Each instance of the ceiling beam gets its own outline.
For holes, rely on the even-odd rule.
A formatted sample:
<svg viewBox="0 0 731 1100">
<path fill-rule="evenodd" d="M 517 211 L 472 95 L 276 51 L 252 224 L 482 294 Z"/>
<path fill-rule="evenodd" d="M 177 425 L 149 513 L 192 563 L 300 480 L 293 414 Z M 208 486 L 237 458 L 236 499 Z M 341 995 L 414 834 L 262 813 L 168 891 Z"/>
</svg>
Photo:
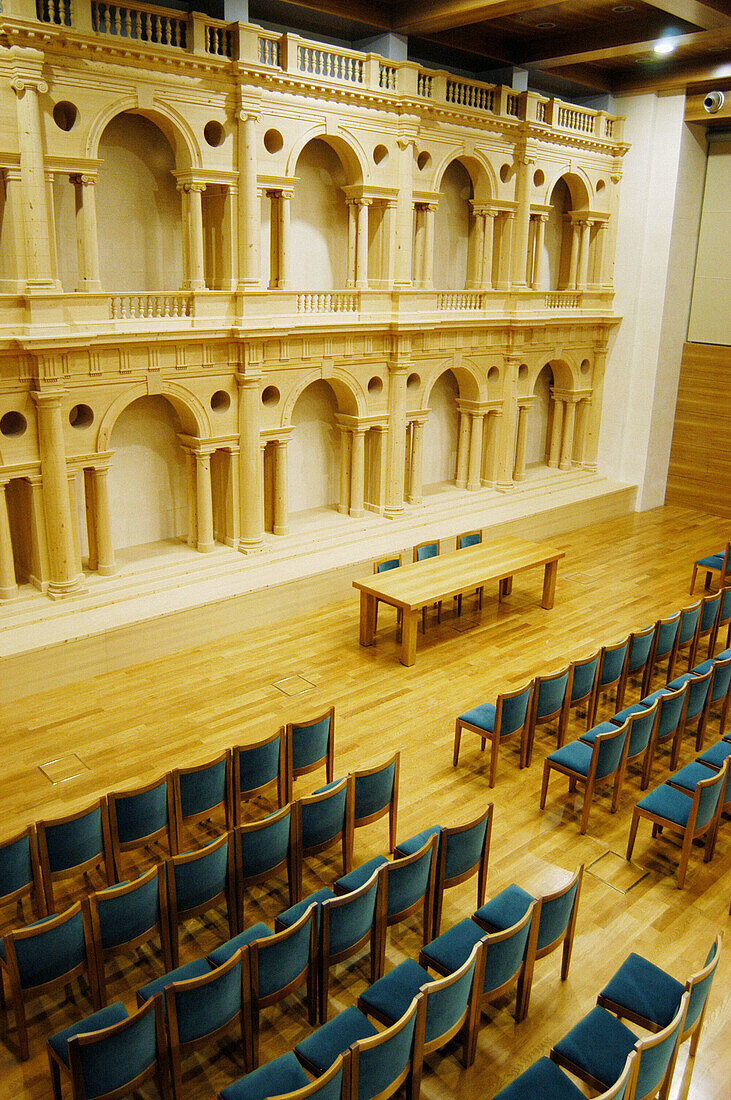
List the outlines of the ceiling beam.
<svg viewBox="0 0 731 1100">
<path fill-rule="evenodd" d="M 698 0 L 647 0 L 658 10 L 674 17 L 693 24 L 704 30 L 722 29 L 731 27 L 731 15 L 726 2 L 716 7 L 713 2 L 709 3 Z"/>
<path fill-rule="evenodd" d="M 284 4 L 292 7 L 294 17 L 298 12 L 308 11 L 358 22 L 387 31 L 392 29 L 392 7 L 381 0 L 326 0 L 279 0 Z"/>
<path fill-rule="evenodd" d="M 722 89 L 731 88 L 731 72 L 728 64 L 712 63 L 701 61 L 678 66 L 672 70 L 661 75 L 656 73 L 644 75 L 638 73 L 625 71 L 614 76 L 615 94 L 626 94 L 652 91 L 669 94 L 694 89 L 710 89 L 716 87 Z"/>
<path fill-rule="evenodd" d="M 657 34 L 645 37 L 646 27 L 638 27 L 632 37 L 633 41 L 623 41 L 627 36 L 627 30 L 618 28 L 609 35 L 574 35 L 554 40 L 553 51 L 548 43 L 532 48 L 521 62 L 525 67 L 546 70 L 577 64 L 584 64 L 624 58 L 631 59 L 647 54 L 653 54 L 653 48 L 657 40 Z M 731 30 L 724 32 L 704 31 L 678 35 L 675 39 L 679 48 L 686 46 L 705 48 L 727 45 L 731 46 Z M 670 63 L 673 55 L 666 55 L 666 63 Z M 592 37 L 596 43 L 592 45 Z"/>
<path fill-rule="evenodd" d="M 604 92 L 614 93 L 615 87 L 610 70 L 603 70 L 587 65 L 576 65 L 576 66 L 559 69 L 551 72 L 551 76 L 558 76 L 570 83 Z M 546 94 L 558 94 L 558 98 L 566 98 L 570 93 L 551 93 Z"/>
<path fill-rule="evenodd" d="M 461 27 L 435 34 L 411 36 L 447 49 L 468 53 L 474 56 L 485 56 L 485 68 L 489 68 L 493 62 L 512 65 L 517 64 L 514 39 L 488 27 L 476 27 Z"/>
<path fill-rule="evenodd" d="M 409 0 L 394 12 L 393 21 L 393 30 L 401 32 L 415 34 L 425 34 L 473 24 L 500 17 L 523 13 L 546 7 L 551 0 Z"/>
</svg>

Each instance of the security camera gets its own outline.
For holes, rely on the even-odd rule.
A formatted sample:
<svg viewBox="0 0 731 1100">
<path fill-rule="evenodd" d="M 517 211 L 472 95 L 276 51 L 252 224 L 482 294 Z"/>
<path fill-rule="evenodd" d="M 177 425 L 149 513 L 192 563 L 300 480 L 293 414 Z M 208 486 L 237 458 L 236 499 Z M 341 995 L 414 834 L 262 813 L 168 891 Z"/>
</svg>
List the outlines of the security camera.
<svg viewBox="0 0 731 1100">
<path fill-rule="evenodd" d="M 715 114 L 723 107 L 725 98 L 723 92 L 719 91 L 712 91 L 705 96 L 703 104 L 705 111 L 710 114 Z"/>
</svg>

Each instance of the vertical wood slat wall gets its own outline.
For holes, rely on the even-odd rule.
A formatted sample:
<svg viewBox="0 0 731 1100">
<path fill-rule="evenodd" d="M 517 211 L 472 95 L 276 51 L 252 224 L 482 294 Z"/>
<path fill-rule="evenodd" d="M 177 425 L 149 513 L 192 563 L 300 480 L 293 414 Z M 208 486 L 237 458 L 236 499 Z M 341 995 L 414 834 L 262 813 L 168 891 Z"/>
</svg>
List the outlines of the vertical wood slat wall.
<svg viewBox="0 0 731 1100">
<path fill-rule="evenodd" d="M 665 502 L 731 518 L 731 347 L 725 346 L 685 343 L 683 352 Z"/>
</svg>

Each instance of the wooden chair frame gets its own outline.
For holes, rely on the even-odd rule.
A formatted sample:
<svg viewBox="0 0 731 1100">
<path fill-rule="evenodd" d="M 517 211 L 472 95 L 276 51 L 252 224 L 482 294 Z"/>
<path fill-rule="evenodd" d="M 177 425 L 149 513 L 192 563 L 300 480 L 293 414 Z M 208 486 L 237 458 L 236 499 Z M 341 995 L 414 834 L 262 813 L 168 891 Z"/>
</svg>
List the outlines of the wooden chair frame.
<svg viewBox="0 0 731 1100">
<path fill-rule="evenodd" d="M 201 764 L 174 769 L 171 774 L 173 790 L 174 828 L 175 850 L 172 855 L 179 855 L 183 842 L 182 838 L 184 826 L 198 823 L 209 820 L 212 813 L 222 805 L 224 809 L 226 833 L 232 829 L 233 813 L 233 795 L 231 750 L 227 748 L 223 752 Z M 206 770 L 225 761 L 225 783 L 223 799 L 199 813 L 183 816 L 182 812 L 180 775 L 189 775 Z"/>
<path fill-rule="evenodd" d="M 655 624 L 655 635 L 646 666 L 641 690 L 643 698 L 650 693 L 653 679 L 655 674 L 657 661 L 667 658 L 669 667 L 678 633 L 681 615 L 682 611 L 678 610 L 671 615 L 658 619 Z M 664 627 L 671 626 L 675 622 L 675 633 L 671 644 L 668 649 L 658 653 L 658 647 L 660 635 Z M 667 676 L 666 681 L 671 678 Z"/>
<path fill-rule="evenodd" d="M 683 888 L 693 841 L 706 834 L 704 862 L 711 860 L 718 821 L 722 808 L 722 800 L 719 796 L 717 808 L 706 824 L 696 828 L 695 824 L 702 790 L 717 784 L 721 785 L 721 790 L 725 790 L 726 776 L 730 762 L 728 758 L 724 763 L 723 768 L 698 784 L 692 796 L 692 805 L 686 825 L 682 826 L 657 814 L 652 813 L 639 805 L 634 807 L 627 848 L 626 859 L 630 862 L 640 819 L 644 818 L 652 823 L 652 836 L 657 837 L 664 827 L 682 835 L 681 853 L 678 869 L 677 888 Z"/>
<path fill-rule="evenodd" d="M 352 870 L 354 839 L 354 781 L 351 774 L 326 789 L 297 799 L 300 828 L 300 853 L 302 858 L 327 850 L 340 840 L 342 854 L 343 876 Z M 342 830 L 329 839 L 317 844 L 305 846 L 302 825 L 303 807 L 325 802 L 343 791 L 346 791 L 344 820 Z"/>
<path fill-rule="evenodd" d="M 572 709 L 585 702 L 587 706 L 587 715 L 586 730 L 591 728 L 591 718 L 595 705 L 595 697 L 597 690 L 599 663 L 601 656 L 601 647 L 592 654 L 572 661 L 571 676 L 571 690 L 567 693 L 569 697 L 569 716 Z M 572 694 L 575 683 L 576 669 L 592 662 L 597 661 L 594 678 L 589 692 L 574 699 Z"/>
<path fill-rule="evenodd" d="M 36 830 L 43 887 L 47 912 L 52 914 L 55 910 L 53 881 L 58 878 L 80 873 L 84 874 L 101 863 L 104 863 L 104 873 L 108 886 L 115 882 L 114 866 L 109 829 L 109 824 L 106 801 L 107 797 L 103 796 L 81 810 L 60 817 L 36 822 Z M 46 835 L 46 830 L 59 825 L 64 825 L 87 816 L 98 808 L 101 813 L 102 851 L 79 864 L 55 872 L 51 871 Z"/>
<path fill-rule="evenodd" d="M 182 1056 L 202 1043 L 227 1033 L 236 1024 L 240 1026 L 245 1071 L 253 1069 L 250 1006 L 251 985 L 249 967 L 249 953 L 244 949 L 239 949 L 225 962 L 204 975 L 171 983 L 164 989 L 170 1057 L 170 1065 L 174 1099 L 182 1100 Z M 232 1017 L 217 1028 L 196 1039 L 181 1044 L 179 1036 L 176 992 L 183 992 L 204 987 L 221 978 L 222 974 L 233 970 L 240 962 L 241 968 L 241 1007 Z"/>
<path fill-rule="evenodd" d="M 731 542 L 727 542 L 725 550 L 722 556 L 722 563 L 720 567 L 701 566 L 702 570 L 706 573 L 705 586 L 706 591 L 710 589 L 711 581 L 716 573 L 719 577 L 719 587 L 723 588 L 727 580 L 731 575 Z M 695 585 L 697 574 L 698 574 L 701 558 L 694 563 L 690 587 L 690 594 L 692 595 Z M 711 554 L 705 556 L 710 557 L 715 555 Z"/>
<path fill-rule="evenodd" d="M 85 973 L 88 981 L 90 997 L 94 1011 L 101 1009 L 97 976 L 87 912 L 80 899 L 60 914 L 50 916 L 41 927 L 36 924 L 7 932 L 4 936 L 5 959 L 0 958 L 0 1007 L 5 1017 L 7 1012 L 3 976 L 7 973 L 10 989 L 10 994 L 15 1016 L 21 1062 L 29 1059 L 28 1032 L 24 1005 L 34 997 L 67 987 L 76 978 Z M 31 939 L 43 932 L 48 932 L 67 923 L 80 913 L 82 918 L 85 950 L 85 958 L 79 964 L 53 979 L 35 986 L 22 988 L 15 944 L 20 940 Z"/>
<path fill-rule="evenodd" d="M 379 566 L 388 563 L 397 559 L 400 567 L 403 565 L 403 557 L 401 553 L 397 553 L 380 559 L 374 562 L 373 569 L 374 576 L 379 573 Z M 403 612 L 401 608 L 397 608 L 397 622 L 399 639 L 401 635 Z M 377 628 L 378 608 L 380 602 L 377 597 L 375 602 L 373 628 L 374 636 Z"/>
<path fill-rule="evenodd" d="M 350 1046 L 351 1065 L 350 1096 L 352 1100 L 357 1100 L 361 1053 L 384 1044 L 409 1024 L 415 1013 L 417 1017 L 414 1034 L 411 1057 L 406 1067 L 389 1086 L 374 1096 L 371 1100 L 387 1100 L 399 1090 L 402 1084 L 407 1085 L 405 1090 L 408 1100 L 419 1100 L 424 1050 L 424 1038 L 426 1003 L 425 999 L 420 993 L 414 999 L 400 1020 L 395 1023 L 379 1034 L 359 1040 Z"/>
<path fill-rule="evenodd" d="M 705 673 L 695 676 L 693 682 L 688 682 L 686 688 L 686 696 L 680 721 L 673 737 L 670 760 L 670 768 L 672 772 L 677 768 L 683 739 L 688 723 L 696 722 L 696 733 L 695 738 L 696 752 L 700 752 L 703 743 L 705 728 L 710 707 L 711 679 L 713 675 L 713 668 Z M 697 715 L 688 717 L 688 712 L 692 686 L 708 681 L 708 686 L 703 706 Z"/>
<path fill-rule="evenodd" d="M 179 928 L 180 922 L 205 912 L 225 901 L 230 935 L 231 939 L 238 933 L 238 917 L 234 854 L 234 834 L 228 831 L 203 848 L 173 856 L 166 863 L 167 900 L 170 925 L 170 937 L 174 968 L 179 967 Z M 222 891 L 198 905 L 186 910 L 178 909 L 174 872 L 175 866 L 195 861 L 205 857 L 224 845 L 228 842 L 226 883 Z"/>
<path fill-rule="evenodd" d="M 286 791 L 287 801 L 293 801 L 293 788 L 294 780 L 314 770 L 325 762 L 327 783 L 333 782 L 334 772 L 335 726 L 335 706 L 333 705 L 321 714 L 312 717 L 304 721 L 287 724 L 285 728 L 286 746 L 286 776 L 287 780 Z M 321 757 L 302 768 L 294 769 L 293 760 L 293 735 L 296 730 L 314 725 L 329 717 L 330 722 L 327 752 Z"/>
<path fill-rule="evenodd" d="M 626 763 L 643 756 L 641 775 L 640 790 L 646 790 L 649 785 L 656 744 L 660 706 L 660 699 L 653 701 L 652 707 L 646 708 L 646 714 L 635 712 L 629 715 L 627 721 L 628 726 L 627 739 L 628 746 Z M 636 723 L 647 718 L 649 713 L 654 713 L 654 717 L 651 730 L 647 744 L 644 748 L 630 756 L 629 751 L 633 728 Z"/>
<path fill-rule="evenodd" d="M 462 731 L 467 730 L 477 734 L 481 740 L 481 750 L 484 751 L 488 738 L 491 742 L 491 753 L 489 786 L 493 789 L 496 779 L 498 755 L 501 739 L 500 730 L 502 719 L 502 713 L 504 700 L 511 699 L 524 693 L 527 689 L 531 691 L 523 724 L 514 731 L 512 735 L 521 735 L 521 760 L 523 756 L 522 747 L 531 707 L 533 687 L 534 682 L 530 680 L 529 684 L 509 692 L 503 692 L 497 696 L 495 717 L 493 731 L 487 731 L 460 718 L 456 718 L 453 754 L 453 767 L 458 763 Z"/>
<path fill-rule="evenodd" d="M 628 635 L 625 639 L 607 646 L 602 646 L 599 662 L 597 669 L 596 687 L 592 704 L 591 716 L 587 729 L 591 729 L 597 724 L 596 719 L 600 696 L 616 688 L 614 713 L 622 709 L 621 704 L 625 691 L 631 635 Z M 625 657 L 619 675 L 606 683 L 602 683 L 602 675 L 607 656 L 627 645 Z"/>
<path fill-rule="evenodd" d="M 348 1050 L 338 1056 L 330 1067 L 321 1075 L 311 1082 L 297 1090 L 282 1095 L 277 1100 L 307 1100 L 311 1097 L 321 1095 L 321 1091 L 337 1074 L 342 1066 L 343 1073 L 341 1089 L 340 1100 L 351 1100 L 350 1081 L 350 1051 Z"/>
<path fill-rule="evenodd" d="M 671 752 L 676 738 L 682 738 L 682 729 L 683 715 L 685 708 L 685 696 L 687 696 L 687 683 L 680 688 L 670 691 L 657 699 L 658 708 L 655 725 L 648 748 L 649 756 L 643 768 L 643 776 L 642 783 L 645 783 L 645 770 L 646 768 L 647 785 L 649 785 L 657 745 L 671 740 Z M 684 696 L 683 702 L 676 726 L 661 738 L 660 733 L 661 720 L 664 708 L 668 703 L 677 699 L 680 695 Z"/>
<path fill-rule="evenodd" d="M 700 599 L 691 604 L 680 609 L 680 619 L 675 642 L 668 664 L 667 677 L 668 684 L 674 678 L 675 668 L 679 654 L 682 649 L 689 649 L 689 662 L 688 667 L 690 670 L 690 657 L 693 651 L 695 638 L 700 620 L 700 613 L 701 603 Z M 680 636 L 685 615 L 694 612 L 698 610 L 698 618 L 695 629 L 691 635 L 681 643 Z"/>
<path fill-rule="evenodd" d="M 379 951 L 379 972 L 383 973 L 385 965 L 385 957 L 387 933 L 388 928 L 409 916 L 423 905 L 423 943 L 427 944 L 433 937 L 435 885 L 438 837 L 433 834 L 420 849 L 410 855 L 399 858 L 380 866 L 378 873 L 384 881 L 383 890 L 385 896 L 386 914 L 382 929 Z M 431 849 L 430 867 L 425 892 L 411 904 L 402 910 L 388 914 L 388 879 L 395 869 L 400 869 L 418 861 L 430 847 Z"/>
<path fill-rule="evenodd" d="M 0 843 L 0 850 L 9 847 L 27 837 L 28 841 L 31 870 L 31 881 L 15 890 L 0 896 L 0 907 L 15 901 L 18 906 L 18 919 L 22 921 L 22 899 L 26 896 L 30 896 L 37 918 L 44 918 L 47 914 L 46 901 L 42 878 L 35 825 L 30 823 L 24 829 Z"/>
<path fill-rule="evenodd" d="M 355 829 L 365 826 L 379 819 L 388 813 L 389 819 L 389 851 L 393 853 L 396 842 L 396 834 L 398 814 L 398 801 L 400 770 L 400 752 L 398 749 L 390 758 L 368 768 L 359 769 L 352 773 L 354 785 L 353 794 L 353 811 L 355 815 L 355 790 L 358 780 L 385 770 L 394 764 L 394 774 L 392 794 L 389 803 L 373 813 L 359 818 L 353 817 L 353 825 Z"/>
<path fill-rule="evenodd" d="M 628 740 L 628 723 L 626 720 L 622 726 L 617 726 L 615 731 L 598 734 L 593 743 L 591 759 L 587 775 L 583 776 L 567 766 L 553 761 L 547 758 L 544 763 L 540 800 L 540 808 L 544 811 L 546 800 L 550 771 L 554 770 L 569 777 L 569 790 L 572 794 L 578 783 L 583 783 L 585 787 L 580 824 L 580 835 L 586 834 L 596 780 L 596 772 L 601 745 L 620 736 L 624 736 L 624 747 L 617 766 L 612 773 L 602 777 L 601 782 L 615 777 L 611 805 L 611 812 L 616 813 L 626 768 Z"/>
<path fill-rule="evenodd" d="M 562 747 L 565 742 L 571 703 L 571 693 L 573 678 L 574 663 L 573 662 L 554 673 L 535 677 L 533 683 L 533 689 L 529 709 L 529 719 L 521 740 L 521 766 L 531 766 L 536 726 L 545 724 L 558 718 L 557 741 L 557 748 Z M 538 718 L 537 714 L 540 686 L 543 682 L 549 682 L 560 678 L 568 672 L 568 678 L 561 706 Z"/>
<path fill-rule="evenodd" d="M 465 538 L 475 535 L 479 535 L 479 541 L 473 545 L 481 544 L 483 540 L 483 534 L 481 529 L 464 532 L 457 535 L 455 541 L 455 548 L 458 550 L 466 548 L 460 546 L 460 541 Z M 477 597 L 477 604 L 478 610 L 482 610 L 484 588 L 481 586 L 476 588 L 474 593 Z M 459 593 L 455 598 L 457 602 L 457 614 L 461 616 L 463 593 Z"/>
<path fill-rule="evenodd" d="M 701 611 L 691 653 L 689 659 L 689 668 L 695 666 L 700 641 L 705 638 L 709 638 L 709 657 L 711 642 L 717 630 L 717 625 L 723 601 L 723 589 L 719 589 L 717 592 L 708 594 L 701 597 Z M 703 622 L 706 605 L 716 602 L 716 608 L 712 623 L 704 626 Z"/>
<path fill-rule="evenodd" d="M 477 907 L 481 907 L 485 900 L 493 820 L 494 804 L 489 802 L 484 811 L 468 823 L 456 826 L 442 827 L 438 840 L 436 862 L 433 937 L 439 936 L 441 927 L 444 891 L 465 881 L 476 874 L 478 879 L 477 888 Z M 445 873 L 448 838 L 466 832 L 480 824 L 486 820 L 485 836 L 479 861 L 462 873 L 447 878 Z"/>
<path fill-rule="evenodd" d="M 232 778 L 234 822 L 235 827 L 243 823 L 242 802 L 250 799 L 266 790 L 276 782 L 277 788 L 277 805 L 280 809 L 286 804 L 287 778 L 287 766 L 286 739 L 284 729 L 280 728 L 274 734 L 245 745 L 237 745 L 232 748 Z M 244 790 L 240 788 L 241 770 L 241 755 L 248 751 L 253 750 L 274 742 L 278 737 L 280 740 L 279 753 L 278 774 L 276 778 L 256 787 Z"/>
<path fill-rule="evenodd" d="M 442 551 L 441 543 L 441 539 L 430 539 L 418 544 L 413 547 L 413 563 L 417 564 L 417 552 L 424 547 L 435 545 L 437 546 L 437 552 L 435 556 L 440 556 Z M 426 615 L 427 609 L 426 605 L 422 609 L 422 633 L 426 633 Z M 437 608 L 437 622 L 441 623 L 442 601 L 438 601 L 435 605 Z"/>
<path fill-rule="evenodd" d="M 82 904 L 87 907 L 93 954 L 96 967 L 100 1001 L 102 1006 L 107 1004 L 105 965 L 105 959 L 118 952 L 135 948 L 150 941 L 158 933 L 160 938 L 165 973 L 173 969 L 173 954 L 171 940 L 171 929 L 168 908 L 168 895 L 166 879 L 166 864 L 157 864 L 132 882 L 124 883 L 110 888 L 106 891 L 93 893 L 83 900 Z M 134 892 L 152 880 L 157 879 L 159 906 L 159 920 L 137 936 L 131 939 L 107 948 L 102 947 L 101 924 L 99 913 L 100 901 L 123 897 Z M 100 893 L 104 893 L 104 899 L 100 899 Z"/>
<path fill-rule="evenodd" d="M 143 1083 L 155 1077 L 162 1100 L 169 1100 L 170 1094 L 168 1046 L 163 1010 L 162 996 L 158 994 L 150 999 L 126 1018 L 104 1029 L 78 1034 L 68 1041 L 69 1067 L 63 1063 L 48 1043 L 47 1048 L 54 1100 L 61 1100 L 61 1073 L 71 1078 L 73 1100 L 85 1100 L 86 1095 L 80 1051 L 83 1047 L 90 1046 L 120 1034 L 138 1022 L 141 1017 L 151 1012 L 155 1014 L 157 1058 L 153 1064 L 123 1087 L 97 1096 L 94 1100 L 116 1100 L 137 1091 Z"/>
<path fill-rule="evenodd" d="M 645 688 L 647 672 L 653 652 L 657 630 L 657 622 L 650 626 L 630 633 L 625 677 L 620 690 L 618 686 L 616 709 L 618 711 L 623 709 L 626 690 L 631 676 L 639 676 L 641 683 L 640 698 L 644 698 L 646 693 Z M 648 651 L 643 663 L 633 670 L 630 666 L 630 660 L 635 639 L 640 638 L 646 638 L 652 636 Z"/>
<path fill-rule="evenodd" d="M 302 893 L 302 870 L 301 835 L 299 803 L 288 803 L 281 809 L 261 820 L 238 825 L 234 833 L 234 845 L 236 876 L 236 891 L 238 911 L 238 926 L 243 929 L 245 925 L 244 915 L 245 911 L 244 898 L 246 887 L 266 881 L 281 870 L 286 869 L 290 907 L 300 900 Z M 285 859 L 262 872 L 244 876 L 241 837 L 244 833 L 253 833 L 269 827 L 289 815 L 289 841 Z"/>
<path fill-rule="evenodd" d="M 119 881 L 122 874 L 121 857 L 122 853 L 141 847 L 146 847 L 161 837 L 166 836 L 170 855 L 175 855 L 173 790 L 171 772 L 166 774 L 149 783 L 139 787 L 107 793 L 107 803 L 111 849 L 115 876 L 115 881 Z M 167 825 L 149 834 L 124 843 L 120 841 L 117 814 L 117 802 L 129 797 L 144 794 L 163 784 L 166 783 L 166 791 L 168 818 Z"/>
<path fill-rule="evenodd" d="M 727 626 L 727 634 L 724 649 L 731 647 L 731 583 L 722 587 L 722 594 L 721 603 L 719 607 L 719 612 L 714 631 L 709 641 L 708 657 L 710 658 L 714 653 L 716 648 L 718 636 L 722 627 Z M 728 599 L 728 610 L 724 616 L 725 605 Z"/>
</svg>

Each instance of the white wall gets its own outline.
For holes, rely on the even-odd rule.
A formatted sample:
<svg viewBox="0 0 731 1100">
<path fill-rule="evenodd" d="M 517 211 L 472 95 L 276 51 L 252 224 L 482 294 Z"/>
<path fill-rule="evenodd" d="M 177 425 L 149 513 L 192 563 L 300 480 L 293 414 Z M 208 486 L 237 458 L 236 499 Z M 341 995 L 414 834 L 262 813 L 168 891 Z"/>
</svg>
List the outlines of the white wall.
<svg viewBox="0 0 731 1100">
<path fill-rule="evenodd" d="M 176 166 L 172 148 L 163 134 L 152 122 L 140 116 L 122 114 L 113 119 L 103 133 L 98 151 L 101 162 L 96 190 L 100 275 L 103 290 L 122 292 L 153 291 L 177 291 L 182 283 L 182 236 L 181 199 L 172 173 Z"/>
<path fill-rule="evenodd" d="M 553 383 L 553 375 L 550 367 L 544 366 L 538 376 L 534 388 L 534 399 L 529 412 L 528 419 L 526 441 L 526 465 L 545 464 L 546 442 L 549 409 L 550 405 L 550 388 Z"/>
<path fill-rule="evenodd" d="M 345 287 L 347 272 L 348 213 L 342 188 L 346 182 L 343 167 L 335 152 L 323 141 L 318 139 L 307 144 L 298 158 L 295 175 L 300 179 L 295 187 L 291 213 L 292 258 L 291 262 L 292 284 L 295 289 L 320 290 L 340 289 Z"/>
<path fill-rule="evenodd" d="M 429 414 L 424 427 L 422 476 L 424 487 L 454 481 L 456 474 L 456 462 L 459 422 L 459 414 L 456 406 L 459 390 L 455 376 L 451 371 L 447 371 L 438 378 L 433 387 L 429 399 Z"/>
<path fill-rule="evenodd" d="M 731 134 L 719 133 L 709 146 L 706 176 L 688 335 L 689 341 L 722 345 L 731 345 Z"/>
<path fill-rule="evenodd" d="M 470 215 L 469 201 L 472 196 L 472 186 L 469 174 L 460 162 L 454 160 L 447 168 L 443 175 L 438 206 L 435 214 L 433 282 L 437 290 L 464 290 L 467 282 L 468 246 Z"/>
<path fill-rule="evenodd" d="M 315 508 L 330 507 L 337 503 L 339 491 L 340 433 L 335 420 L 337 406 L 334 393 L 326 381 L 316 381 L 306 388 L 297 400 L 292 413 L 293 432 L 288 447 L 289 495 L 289 511 L 293 513 Z"/>
<path fill-rule="evenodd" d="M 175 414 L 168 402 L 161 396 L 148 396 L 136 400 L 122 412 L 113 429 L 111 443 L 114 454 L 109 475 L 114 546 L 119 549 L 184 536 L 187 528 L 187 494 L 184 457 L 176 436 L 180 428 Z"/>
</svg>

